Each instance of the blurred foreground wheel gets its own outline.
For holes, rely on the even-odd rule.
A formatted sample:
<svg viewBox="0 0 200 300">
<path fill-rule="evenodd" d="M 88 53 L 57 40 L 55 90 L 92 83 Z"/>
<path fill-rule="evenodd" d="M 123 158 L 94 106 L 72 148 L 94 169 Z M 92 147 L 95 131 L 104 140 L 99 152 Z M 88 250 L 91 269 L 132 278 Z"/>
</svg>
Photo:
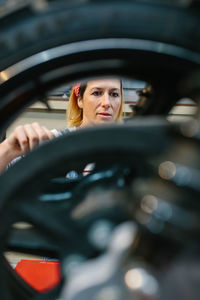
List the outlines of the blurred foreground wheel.
<svg viewBox="0 0 200 300">
<path fill-rule="evenodd" d="M 27 293 L 28 287 L 24 289 L 22 284 L 13 276 L 8 267 L 3 266 L 3 250 L 10 249 L 20 252 L 26 252 L 58 258 L 62 263 L 68 255 L 76 254 L 88 258 L 95 256 L 100 251 L 96 245 L 89 237 L 89 233 L 92 226 L 97 220 L 106 219 L 114 226 L 130 218 L 129 209 L 129 200 L 124 199 L 124 195 L 120 196 L 120 190 L 126 189 L 130 181 L 137 177 L 149 177 L 154 173 L 146 161 L 146 156 L 156 156 L 168 145 L 169 141 L 166 135 L 168 128 L 167 123 L 150 121 L 147 129 L 142 120 L 138 124 L 92 128 L 71 133 L 38 148 L 2 175 L 0 183 L 1 195 L 1 237 L 2 241 L 1 248 L 1 275 L 8 277 L 7 282 L 2 283 L 1 288 L 2 294 L 8 295 L 14 291 L 22 289 L 20 297 L 25 294 L 24 299 L 29 299 L 31 292 Z M 74 182 L 67 181 L 64 175 L 70 170 L 79 169 L 94 160 L 99 167 L 93 173 Z M 20 232 L 15 229 L 12 234 L 11 226 L 17 222 L 27 222 L 33 226 Z M 99 187 L 101 192 L 99 197 L 97 190 L 93 195 L 91 203 L 89 193 L 93 187 Z M 105 192 L 108 185 L 115 190 L 114 195 Z M 156 145 L 156 139 L 160 139 L 160 144 Z M 52 291 L 52 297 L 56 296 Z M 50 299 L 48 294 L 46 299 Z M 13 289 L 9 290 L 10 285 Z"/>
</svg>

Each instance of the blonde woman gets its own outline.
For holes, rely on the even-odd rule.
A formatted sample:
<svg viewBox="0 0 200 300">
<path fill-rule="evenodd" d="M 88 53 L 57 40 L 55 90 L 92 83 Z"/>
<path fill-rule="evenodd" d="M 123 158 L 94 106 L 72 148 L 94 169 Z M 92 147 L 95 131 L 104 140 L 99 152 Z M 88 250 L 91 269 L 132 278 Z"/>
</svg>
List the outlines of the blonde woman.
<svg viewBox="0 0 200 300">
<path fill-rule="evenodd" d="M 79 85 L 75 85 L 72 91 L 69 101 L 67 112 L 67 127 L 83 127 L 92 126 L 98 124 L 108 123 L 115 122 L 120 122 L 122 118 L 123 94 L 121 81 L 116 79 L 104 79 L 98 80 L 89 81 L 85 84 Z"/>
<path fill-rule="evenodd" d="M 51 139 L 68 131 L 95 125 L 106 124 L 117 122 L 121 122 L 122 118 L 123 102 L 123 95 L 122 84 L 119 79 L 105 79 L 91 80 L 84 84 L 79 84 L 74 86 L 69 100 L 67 111 L 67 130 L 63 130 L 60 132 L 56 130 L 50 130 L 43 126 L 37 123 L 27 124 L 23 126 L 19 126 L 13 131 L 11 135 L 0 144 L 0 170 L 1 172 L 15 159 L 24 155 L 35 148 L 38 145 L 47 140 Z"/>
</svg>

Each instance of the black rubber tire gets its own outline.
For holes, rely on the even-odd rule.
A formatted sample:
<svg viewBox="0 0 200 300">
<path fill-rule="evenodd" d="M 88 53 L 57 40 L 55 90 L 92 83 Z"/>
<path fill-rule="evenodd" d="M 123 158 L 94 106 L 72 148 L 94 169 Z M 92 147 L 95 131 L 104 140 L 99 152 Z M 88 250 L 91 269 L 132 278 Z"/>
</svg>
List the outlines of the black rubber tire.
<svg viewBox="0 0 200 300">
<path fill-rule="evenodd" d="M 162 5 L 153 0 L 143 2 L 139 0 L 133 1 L 103 1 L 97 0 L 89 1 L 68 1 L 61 0 L 47 2 L 47 7 L 40 11 L 35 10 L 30 5 L 9 14 L 5 17 L 0 17 L 0 70 L 7 70 L 0 74 L 0 86 L 1 100 L 0 127 L 3 132 L 24 107 L 32 103 L 39 98 L 43 99 L 46 91 L 58 84 L 56 80 L 43 84 L 40 79 L 43 73 L 47 73 L 57 67 L 70 66 L 68 75 L 63 75 L 62 82 L 66 83 L 81 78 L 85 78 L 100 74 L 93 70 L 97 68 L 96 61 L 101 74 L 115 74 L 143 80 L 152 84 L 155 92 L 155 99 L 146 105 L 142 114 L 166 114 L 181 97 L 190 97 L 189 93 L 180 96 L 177 92 L 177 87 L 184 76 L 187 76 L 199 66 L 200 35 L 198 30 L 200 23 L 200 11 L 190 8 L 186 9 L 172 5 Z M 54 53 L 57 53 L 56 46 L 72 46 L 76 52 L 77 43 L 91 40 L 90 46 L 81 53 L 76 53 L 70 56 L 68 52 L 55 61 L 51 60 L 45 64 L 39 63 L 33 67 L 12 77 L 8 76 L 9 80 L 5 79 L 11 72 L 6 68 L 39 52 L 42 57 L 41 51 L 54 48 Z M 128 49 L 127 42 L 132 41 L 137 44 L 137 40 L 140 40 L 140 46 Z M 103 39 L 103 50 L 94 50 L 94 40 L 101 44 Z M 117 46 L 114 42 L 111 48 L 107 50 L 107 42 L 113 38 L 117 38 Z M 112 61 L 110 66 L 107 61 L 103 68 L 102 62 L 105 58 Z M 121 44 L 126 46 L 122 53 Z M 85 62 L 84 69 L 81 63 Z M 122 38 L 127 40 L 124 44 Z M 115 67 L 111 67 L 113 62 Z"/>
<path fill-rule="evenodd" d="M 146 126 L 146 121 L 140 120 L 133 127 L 132 124 L 94 128 L 90 128 L 70 133 L 46 144 L 32 152 L 2 175 L 1 176 L 0 187 L 1 191 L 0 212 L 2 225 L 0 231 L 0 235 L 2 242 L 0 246 L 0 255 L 1 275 L 6 274 L 8 278 L 7 281 L 0 284 L 0 289 L 2 293 L 8 291 L 9 286 L 12 286 L 14 296 L 19 295 L 21 290 L 21 299 L 26 300 L 30 299 L 35 293 L 27 286 L 21 282 L 4 262 L 2 258 L 2 254 L 7 238 L 10 226 L 14 222 L 19 221 L 21 215 L 17 213 L 19 207 L 19 212 L 26 201 L 30 203 L 37 202 L 37 197 L 32 195 L 48 182 L 50 178 L 54 178 L 58 174 L 71 169 L 75 169 L 81 165 L 85 166 L 86 162 L 93 161 L 101 163 L 111 161 L 135 167 L 135 172 L 141 176 L 146 175 L 146 169 L 147 163 L 145 157 L 154 156 L 159 155 L 172 141 L 168 137 L 169 125 L 161 120 L 154 121 L 149 118 L 149 126 Z M 41 299 L 49 299 L 47 294 L 43 298 L 41 294 Z M 47 216 L 44 216 L 44 220 L 48 220 Z M 161 142 L 156 144 L 157 139 Z M 31 215 L 34 212 L 30 210 Z M 16 297 L 12 299 L 20 299 Z M 49 219 L 51 224 L 52 219 Z"/>
<path fill-rule="evenodd" d="M 197 10 L 183 8 L 167 5 L 154 4 L 152 0 L 147 3 L 138 1 L 102 1 L 80 1 L 56 1 L 49 2 L 47 8 L 41 11 L 37 11 L 30 7 L 25 7 L 8 15 L 0 20 L 0 70 L 1 70 L 35 53 L 60 45 L 77 41 L 95 39 L 115 37 L 119 38 L 123 37 L 156 41 L 178 46 L 195 51 L 200 51 L 200 32 L 198 29 L 200 26 L 200 12 Z"/>
</svg>

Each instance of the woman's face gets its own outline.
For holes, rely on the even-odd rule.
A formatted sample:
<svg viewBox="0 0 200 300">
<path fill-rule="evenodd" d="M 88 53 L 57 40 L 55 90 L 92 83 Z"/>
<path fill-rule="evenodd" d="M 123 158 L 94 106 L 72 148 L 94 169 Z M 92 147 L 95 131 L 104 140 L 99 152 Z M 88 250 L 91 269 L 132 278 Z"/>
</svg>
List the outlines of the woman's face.
<svg viewBox="0 0 200 300">
<path fill-rule="evenodd" d="M 120 80 L 114 79 L 104 79 L 100 80 L 88 81 L 87 86 L 82 98 L 78 98 L 78 105 L 83 111 L 83 120 L 81 126 L 82 127 L 98 124 L 109 123 L 115 122 L 118 116 L 121 105 L 122 98 L 121 97 L 121 85 Z"/>
</svg>

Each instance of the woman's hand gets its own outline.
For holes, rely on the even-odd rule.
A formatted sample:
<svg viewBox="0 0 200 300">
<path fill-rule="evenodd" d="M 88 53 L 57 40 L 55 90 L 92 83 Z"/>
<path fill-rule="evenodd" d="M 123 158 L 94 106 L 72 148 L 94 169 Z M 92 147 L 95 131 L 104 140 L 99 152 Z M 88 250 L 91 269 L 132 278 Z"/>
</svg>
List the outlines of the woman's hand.
<svg viewBox="0 0 200 300">
<path fill-rule="evenodd" d="M 15 158 L 19 156 L 23 155 L 31 151 L 40 144 L 46 141 L 51 139 L 55 136 L 54 135 L 50 130 L 36 122 L 31 124 L 21 125 L 15 128 L 15 129 L 8 138 L 3 141 L 0 145 L 0 171 L 3 171 L 7 164 Z"/>
</svg>

